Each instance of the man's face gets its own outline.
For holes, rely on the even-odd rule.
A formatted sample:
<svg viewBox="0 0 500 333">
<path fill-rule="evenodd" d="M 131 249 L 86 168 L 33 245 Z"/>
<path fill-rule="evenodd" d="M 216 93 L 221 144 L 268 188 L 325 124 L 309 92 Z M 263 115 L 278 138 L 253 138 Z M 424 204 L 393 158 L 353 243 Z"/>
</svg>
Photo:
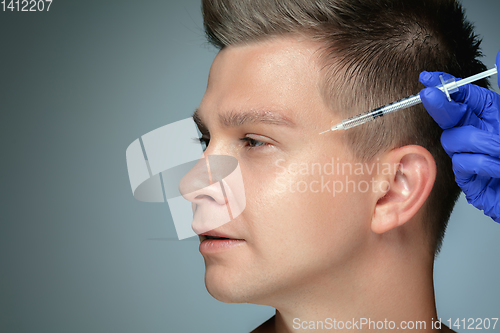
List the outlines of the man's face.
<svg viewBox="0 0 500 333">
<path fill-rule="evenodd" d="M 317 60 L 318 44 L 286 37 L 247 45 L 227 47 L 216 56 L 210 71 L 207 89 L 197 112 L 205 132 L 210 139 L 206 155 L 231 155 L 238 160 L 243 177 L 246 199 L 246 207 L 242 214 L 230 222 L 214 230 L 229 237 L 242 240 L 236 246 L 209 250 L 200 247 L 206 266 L 206 283 L 208 291 L 217 299 L 228 302 L 247 302 L 273 305 L 291 293 L 300 294 L 326 278 L 336 278 L 340 283 L 354 272 L 352 257 L 361 253 L 370 232 L 369 221 L 374 207 L 362 203 L 373 194 L 362 181 L 370 182 L 370 176 L 349 171 L 344 165 L 357 163 L 341 141 L 342 132 L 318 134 L 340 120 L 326 105 L 320 93 L 320 67 Z M 346 181 L 351 182 L 346 190 Z"/>
</svg>

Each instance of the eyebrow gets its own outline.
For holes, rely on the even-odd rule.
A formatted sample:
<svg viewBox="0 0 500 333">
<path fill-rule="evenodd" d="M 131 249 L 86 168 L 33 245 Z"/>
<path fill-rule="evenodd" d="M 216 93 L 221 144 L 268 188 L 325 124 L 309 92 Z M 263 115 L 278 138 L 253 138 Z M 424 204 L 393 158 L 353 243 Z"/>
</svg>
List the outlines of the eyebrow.
<svg viewBox="0 0 500 333">
<path fill-rule="evenodd" d="M 237 127 L 252 123 L 262 123 L 266 124 L 287 126 L 292 127 L 296 125 L 296 124 L 283 114 L 268 110 L 246 110 L 239 112 L 231 111 L 227 113 L 219 114 L 219 123 L 225 127 Z M 206 127 L 201 119 L 199 109 L 196 109 L 192 117 L 196 124 L 201 128 L 206 128 Z"/>
</svg>

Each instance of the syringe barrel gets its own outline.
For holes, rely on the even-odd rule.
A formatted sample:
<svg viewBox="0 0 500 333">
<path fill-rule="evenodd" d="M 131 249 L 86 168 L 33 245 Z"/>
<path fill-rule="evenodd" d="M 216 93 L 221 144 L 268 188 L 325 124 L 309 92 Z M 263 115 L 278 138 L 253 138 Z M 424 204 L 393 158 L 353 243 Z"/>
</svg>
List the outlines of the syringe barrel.
<svg viewBox="0 0 500 333">
<path fill-rule="evenodd" d="M 457 80 L 453 78 L 446 81 L 445 84 L 446 90 L 448 90 L 448 93 L 451 94 L 459 90 L 457 89 L 462 86 L 479 80 L 493 75 L 498 73 L 498 70 L 495 64 L 495 67 L 487 70 L 485 71 L 457 81 Z M 443 85 L 440 85 L 436 87 L 442 91 L 445 92 Z"/>
<path fill-rule="evenodd" d="M 358 115 L 347 119 L 342 122 L 343 128 L 348 129 L 362 124 L 389 113 L 416 105 L 422 102 L 419 94 L 416 94 L 403 99 L 386 105 L 381 107 Z"/>
<path fill-rule="evenodd" d="M 342 129 L 346 130 L 353 127 L 360 125 L 383 115 L 421 103 L 420 94 L 416 94 L 411 96 L 381 107 L 358 115 L 344 120 L 339 124 L 338 124 L 330 129 L 335 130 Z M 461 80 L 450 79 L 437 87 L 448 95 L 458 91 L 458 87 L 498 73 L 498 69 L 496 67 Z"/>
</svg>

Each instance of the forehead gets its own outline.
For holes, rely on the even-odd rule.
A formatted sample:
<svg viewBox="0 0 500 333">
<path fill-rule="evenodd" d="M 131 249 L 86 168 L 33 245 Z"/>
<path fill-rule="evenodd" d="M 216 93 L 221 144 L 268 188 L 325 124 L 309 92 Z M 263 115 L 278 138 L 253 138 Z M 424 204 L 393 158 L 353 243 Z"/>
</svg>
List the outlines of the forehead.
<svg viewBox="0 0 500 333">
<path fill-rule="evenodd" d="M 238 111 L 243 107 L 247 109 L 262 109 L 280 111 L 284 110 L 291 116 L 308 116 L 303 108 L 324 108 L 319 86 L 320 70 L 318 63 L 318 50 L 320 45 L 314 42 L 299 40 L 295 38 L 275 38 L 264 41 L 252 43 L 247 45 L 228 46 L 218 53 L 211 67 L 206 93 L 200 106 L 201 112 L 208 112 L 205 110 L 218 110 L 227 112 Z"/>
</svg>

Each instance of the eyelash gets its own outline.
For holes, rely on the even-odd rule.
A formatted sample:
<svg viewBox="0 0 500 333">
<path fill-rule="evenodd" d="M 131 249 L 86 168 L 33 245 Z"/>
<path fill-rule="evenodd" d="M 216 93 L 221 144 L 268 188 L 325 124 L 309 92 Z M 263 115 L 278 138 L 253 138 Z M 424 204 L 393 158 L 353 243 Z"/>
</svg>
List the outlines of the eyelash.
<svg viewBox="0 0 500 333">
<path fill-rule="evenodd" d="M 245 138 L 240 138 L 241 141 L 246 142 L 248 143 L 247 148 L 248 149 L 250 149 L 257 148 L 257 147 L 269 145 L 268 143 L 261 141 L 248 137 L 243 137 Z M 256 143 L 260 143 L 261 144 L 256 144 Z"/>
<path fill-rule="evenodd" d="M 244 142 L 248 142 L 250 144 L 246 146 L 247 150 L 253 149 L 262 146 L 270 145 L 268 143 L 261 141 L 248 137 L 238 139 Z M 203 150 L 205 151 L 209 144 L 210 140 L 209 138 L 203 136 L 198 138 L 194 138 L 195 141 L 200 143 L 204 146 Z M 261 144 L 256 144 L 256 143 L 260 143 Z"/>
</svg>

